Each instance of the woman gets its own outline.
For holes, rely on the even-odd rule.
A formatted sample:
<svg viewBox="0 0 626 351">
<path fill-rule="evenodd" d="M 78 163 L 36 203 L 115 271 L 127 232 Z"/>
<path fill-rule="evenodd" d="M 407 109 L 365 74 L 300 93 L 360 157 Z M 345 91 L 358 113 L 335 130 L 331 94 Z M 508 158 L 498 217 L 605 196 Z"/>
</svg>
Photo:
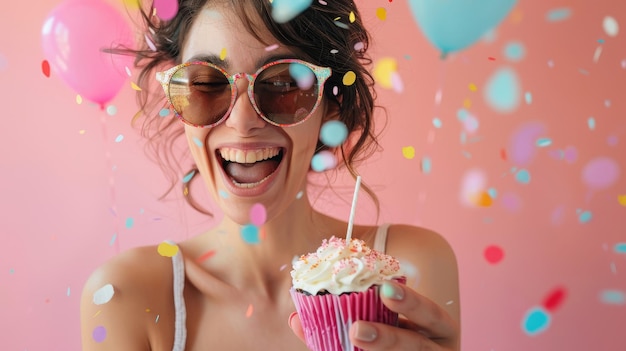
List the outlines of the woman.
<svg viewBox="0 0 626 351">
<path fill-rule="evenodd" d="M 169 21 L 159 21 L 150 8 L 145 17 L 151 39 L 144 50 L 137 51 L 144 113 L 150 115 L 150 82 L 156 76 L 180 122 L 175 118 L 166 123 L 167 130 L 182 126 L 195 166 L 224 217 L 218 225 L 207 232 L 177 244 L 178 253 L 171 258 L 160 255 L 156 246 L 135 248 L 117 256 L 97 269 L 85 284 L 81 306 L 83 350 L 306 350 L 298 317 L 289 294 L 291 282 L 288 266 L 294 256 L 316 250 L 323 239 L 346 232 L 347 223 L 314 210 L 306 194 L 307 180 L 313 155 L 326 147 L 317 140 L 322 124 L 333 119 L 344 123 L 352 135 L 345 144 L 332 149 L 354 176 L 354 163 L 376 144 L 372 130 L 374 100 L 371 79 L 365 68 L 368 37 L 352 0 L 317 1 L 290 21 L 275 21 L 269 1 L 227 0 L 180 0 L 177 16 Z M 383 297 L 384 304 L 404 317 L 399 327 L 356 321 L 350 331 L 354 345 L 367 350 L 458 350 L 460 338 L 458 277 L 455 256 L 446 241 L 435 232 L 407 225 L 380 227 L 355 225 L 352 235 L 375 247 L 375 237 L 388 237 L 382 241 L 385 252 L 419 269 L 419 281 L 410 276 L 406 286 L 392 285 L 393 293 Z M 242 226 L 250 223 L 251 207 L 260 205 L 266 212 L 260 243 L 251 243 L 240 236 Z M 115 294 L 106 304 L 93 304 L 94 297 L 109 283 Z M 343 77 L 352 70 L 357 80 L 343 84 Z M 167 135 L 162 131 L 151 139 Z M 358 42 L 363 49 L 353 49 Z"/>
</svg>

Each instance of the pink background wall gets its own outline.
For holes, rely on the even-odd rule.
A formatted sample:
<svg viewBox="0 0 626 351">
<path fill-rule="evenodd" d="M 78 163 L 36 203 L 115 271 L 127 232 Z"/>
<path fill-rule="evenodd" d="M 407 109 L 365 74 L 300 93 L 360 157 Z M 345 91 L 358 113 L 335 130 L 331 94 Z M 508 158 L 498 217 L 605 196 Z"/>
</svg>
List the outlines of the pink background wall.
<svg viewBox="0 0 626 351">
<path fill-rule="evenodd" d="M 375 38 L 374 59 L 393 58 L 397 63 L 403 90 L 379 88 L 380 104 L 387 106 L 389 118 L 382 141 L 385 151 L 363 168 L 364 180 L 375 186 L 382 202 L 381 221 L 405 222 L 434 228 L 447 238 L 457 252 L 460 269 L 464 350 L 623 350 L 626 346 L 626 252 L 626 32 L 626 6 L 620 1 L 521 1 L 492 35 L 444 61 L 418 28 L 404 0 L 359 1 Z M 144 157 L 138 133 L 128 124 L 136 109 L 130 82 L 110 104 L 118 111 L 109 115 L 88 102 L 76 103 L 76 94 L 53 73 L 48 79 L 42 72 L 41 26 L 59 0 L 5 1 L 0 12 L 0 93 L 3 121 L 0 137 L 0 201 L 2 212 L 2 250 L 0 254 L 0 336 L 2 350 L 80 350 L 78 302 L 82 283 L 96 266 L 121 250 L 166 239 L 180 240 L 200 232 L 213 222 L 188 209 L 178 194 L 157 202 L 165 183 L 161 171 Z M 485 96 L 490 80 L 500 68 L 513 71 L 519 89 L 503 80 L 499 93 L 512 92 L 513 111 L 499 113 Z M 526 315 L 541 305 L 551 320 L 535 334 L 523 328 Z M 332 199 L 330 206 L 322 199 L 316 205 L 348 217 L 348 204 Z M 614 37 L 602 27 L 605 16 L 611 16 L 623 27 Z M 492 202 L 480 206 L 469 200 L 476 191 L 490 191 Z M 372 208 L 362 199 L 357 221 L 371 222 Z M 548 15 L 556 10 L 569 10 L 569 17 L 551 22 Z M 339 189 L 346 203 L 351 200 L 352 182 Z M 388 18 L 379 21 L 374 11 L 383 6 Z M 511 42 L 523 48 L 523 56 L 510 49 Z M 424 159 L 430 160 L 430 168 L 421 166 Z M 411 146 L 416 156 L 406 158 Z M 552 142 L 548 145 L 537 142 L 546 138 Z M 121 9 L 120 0 L 110 0 Z"/>
</svg>

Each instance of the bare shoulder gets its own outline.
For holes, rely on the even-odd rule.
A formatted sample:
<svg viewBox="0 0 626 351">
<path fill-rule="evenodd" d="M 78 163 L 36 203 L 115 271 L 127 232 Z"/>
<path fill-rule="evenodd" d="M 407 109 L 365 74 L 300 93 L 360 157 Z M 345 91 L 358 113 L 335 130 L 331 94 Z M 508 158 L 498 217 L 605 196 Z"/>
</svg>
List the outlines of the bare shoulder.
<svg viewBox="0 0 626 351">
<path fill-rule="evenodd" d="M 150 345 L 154 343 L 151 336 L 155 334 L 154 326 L 157 313 L 164 313 L 162 324 L 167 324 L 170 311 L 162 311 L 167 301 L 172 299 L 172 267 L 171 259 L 158 254 L 156 246 L 148 246 L 130 249 L 112 258 L 97 268 L 86 280 L 81 297 L 81 328 L 83 351 L 106 350 L 146 350 L 155 349 Z"/>
<path fill-rule="evenodd" d="M 407 284 L 418 292 L 441 305 L 458 322 L 460 318 L 459 283 L 457 260 L 454 251 L 448 242 L 441 234 L 425 228 L 408 225 L 391 225 L 388 230 L 387 253 L 395 257 L 401 262 L 401 266 L 407 274 Z"/>
</svg>

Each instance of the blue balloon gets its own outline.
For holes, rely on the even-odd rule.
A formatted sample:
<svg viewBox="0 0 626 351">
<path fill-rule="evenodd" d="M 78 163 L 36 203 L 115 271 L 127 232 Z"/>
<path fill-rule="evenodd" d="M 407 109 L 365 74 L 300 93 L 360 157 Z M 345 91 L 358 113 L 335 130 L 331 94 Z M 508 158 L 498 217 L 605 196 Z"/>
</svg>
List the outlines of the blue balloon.
<svg viewBox="0 0 626 351">
<path fill-rule="evenodd" d="M 518 0 L 408 0 L 413 17 L 429 41 L 441 51 L 444 57 L 449 53 L 465 49 L 477 41 L 490 30 L 496 27 L 507 15 L 511 10 Z"/>
</svg>

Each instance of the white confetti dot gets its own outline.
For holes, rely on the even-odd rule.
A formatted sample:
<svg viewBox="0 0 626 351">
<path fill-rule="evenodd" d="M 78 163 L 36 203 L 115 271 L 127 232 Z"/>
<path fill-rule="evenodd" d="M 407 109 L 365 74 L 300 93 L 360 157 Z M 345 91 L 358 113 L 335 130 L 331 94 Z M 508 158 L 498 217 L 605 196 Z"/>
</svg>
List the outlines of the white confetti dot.
<svg viewBox="0 0 626 351">
<path fill-rule="evenodd" d="M 618 23 L 616 19 L 610 16 L 606 16 L 603 21 L 603 28 L 605 32 L 609 37 L 616 37 L 619 31 L 619 27 Z"/>
<path fill-rule="evenodd" d="M 114 289 L 112 285 L 110 284 L 106 284 L 101 288 L 96 291 L 93 296 L 93 303 L 97 305 L 100 305 L 108 303 L 112 298 L 114 294 Z"/>
</svg>

